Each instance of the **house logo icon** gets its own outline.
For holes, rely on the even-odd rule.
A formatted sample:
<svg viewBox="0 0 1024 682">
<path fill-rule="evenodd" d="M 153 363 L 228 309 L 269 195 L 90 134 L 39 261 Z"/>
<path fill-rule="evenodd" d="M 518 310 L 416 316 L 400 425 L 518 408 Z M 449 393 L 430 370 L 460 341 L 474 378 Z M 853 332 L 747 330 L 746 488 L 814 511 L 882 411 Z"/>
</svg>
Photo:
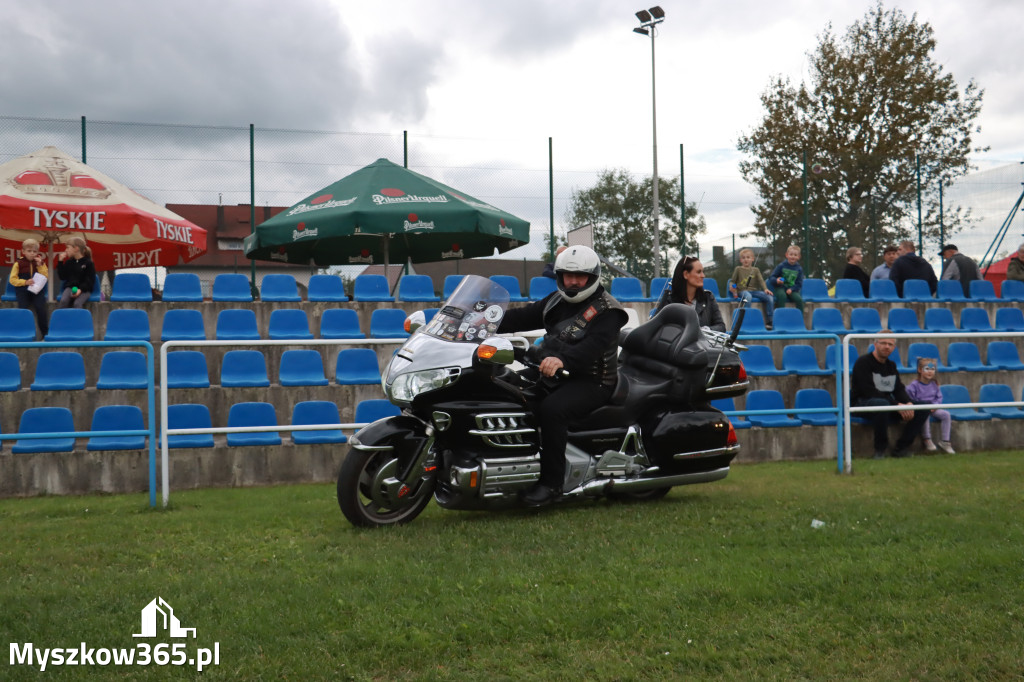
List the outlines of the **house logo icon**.
<svg viewBox="0 0 1024 682">
<path fill-rule="evenodd" d="M 141 610 L 141 633 L 132 635 L 137 638 L 149 638 L 156 637 L 159 630 L 166 631 L 171 638 L 186 638 L 191 634 L 192 638 L 196 638 L 196 628 L 182 628 L 179 620 L 174 614 L 172 607 L 159 596 Z"/>
</svg>

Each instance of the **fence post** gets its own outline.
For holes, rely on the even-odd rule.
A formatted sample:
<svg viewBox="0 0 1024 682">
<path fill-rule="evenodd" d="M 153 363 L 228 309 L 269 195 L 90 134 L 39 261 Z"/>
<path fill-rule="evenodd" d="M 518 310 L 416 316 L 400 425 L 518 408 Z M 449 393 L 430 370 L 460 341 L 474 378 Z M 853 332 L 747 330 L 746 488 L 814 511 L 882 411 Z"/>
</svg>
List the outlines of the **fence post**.
<svg viewBox="0 0 1024 682">
<path fill-rule="evenodd" d="M 81 118 L 81 139 L 82 161 L 83 165 L 87 163 L 86 146 L 87 148 L 86 129 L 86 116 L 82 115 Z"/>
<path fill-rule="evenodd" d="M 549 136 L 548 142 L 549 164 L 549 262 L 553 262 L 555 257 L 554 228 L 554 207 L 553 184 L 553 138 Z"/>
<path fill-rule="evenodd" d="M 255 173 L 254 150 L 254 124 L 250 124 L 249 129 L 250 134 L 249 138 L 250 166 L 250 220 L 251 234 L 255 234 Z M 254 295 L 257 290 L 255 279 L 256 275 L 256 269 L 255 260 L 250 259 L 251 265 L 250 284 Z"/>
</svg>

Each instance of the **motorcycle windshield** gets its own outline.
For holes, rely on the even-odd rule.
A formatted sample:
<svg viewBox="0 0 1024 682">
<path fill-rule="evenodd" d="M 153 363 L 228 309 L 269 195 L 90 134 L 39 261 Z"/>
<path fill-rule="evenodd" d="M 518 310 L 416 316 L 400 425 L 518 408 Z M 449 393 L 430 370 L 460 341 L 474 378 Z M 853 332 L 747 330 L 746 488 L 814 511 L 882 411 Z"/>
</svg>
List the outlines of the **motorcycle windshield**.
<svg viewBox="0 0 1024 682">
<path fill-rule="evenodd" d="M 478 344 L 485 339 L 495 334 L 510 300 L 509 291 L 487 278 L 474 275 L 467 275 L 453 292 L 440 310 L 422 331 L 428 335 L 450 341 Z"/>
</svg>

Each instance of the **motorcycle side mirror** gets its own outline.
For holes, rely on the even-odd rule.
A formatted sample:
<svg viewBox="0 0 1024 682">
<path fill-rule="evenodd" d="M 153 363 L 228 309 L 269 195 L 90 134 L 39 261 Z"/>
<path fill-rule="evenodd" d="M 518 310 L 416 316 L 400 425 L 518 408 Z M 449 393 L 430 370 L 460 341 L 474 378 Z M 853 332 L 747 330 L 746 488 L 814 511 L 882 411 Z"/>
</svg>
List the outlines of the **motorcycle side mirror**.
<svg viewBox="0 0 1024 682">
<path fill-rule="evenodd" d="M 509 339 L 500 337 L 492 337 L 479 345 L 476 352 L 477 358 L 483 362 L 496 365 L 509 365 L 513 363 L 515 359 L 514 354 L 514 347 L 512 343 Z"/>
<path fill-rule="evenodd" d="M 418 329 L 426 324 L 426 317 L 424 311 L 415 311 L 407 317 L 404 323 L 404 327 L 405 331 L 411 334 L 416 332 Z"/>
</svg>

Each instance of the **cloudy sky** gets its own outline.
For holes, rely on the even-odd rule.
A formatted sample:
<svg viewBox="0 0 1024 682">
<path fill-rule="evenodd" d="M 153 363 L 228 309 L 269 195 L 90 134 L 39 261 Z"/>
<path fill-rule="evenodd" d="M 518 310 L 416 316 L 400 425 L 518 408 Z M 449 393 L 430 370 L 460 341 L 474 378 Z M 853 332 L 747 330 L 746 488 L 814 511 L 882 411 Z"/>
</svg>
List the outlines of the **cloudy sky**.
<svg viewBox="0 0 1024 682">
<path fill-rule="evenodd" d="M 410 165 L 530 218 L 538 234 L 547 231 L 548 137 L 552 137 L 557 176 L 555 226 L 562 229 L 565 202 L 573 188 L 586 187 L 597 169 L 622 167 L 640 173 L 651 173 L 651 40 L 633 33 L 636 6 L 617 0 L 484 2 L 469 0 L 394 0 L 390 2 L 244 0 L 151 2 L 140 0 L 50 0 L 38 3 L 0 0 L 1 116 L 205 125 L 382 134 L 392 160 L 401 162 L 401 132 L 410 131 Z M 757 124 L 762 113 L 758 96 L 778 73 L 799 82 L 807 77 L 807 55 L 829 23 L 838 34 L 873 5 L 845 0 L 717 0 L 662 1 L 667 17 L 657 36 L 659 173 L 678 175 L 680 143 L 685 145 L 687 199 L 699 202 L 711 232 L 705 251 L 750 226 L 753 195 L 737 173 L 736 139 Z M 975 158 L 980 170 L 1015 164 L 1024 159 L 1024 92 L 1018 73 L 1024 58 L 1024 4 L 1017 0 L 888 0 L 886 7 L 896 6 L 933 25 L 938 45 L 934 56 L 963 86 L 972 78 L 986 91 L 976 144 L 991 149 Z M 257 203 L 292 203 L 352 169 L 334 159 L 322 180 L 277 176 Z M 1015 169 L 1000 175 L 1007 196 L 993 200 L 1005 218 L 1023 178 Z M 0 132 L 0 161 L 25 151 L 9 130 Z M 358 168 L 378 156 L 372 134 L 364 151 L 345 161 Z M 148 177 L 137 181 L 156 200 L 164 199 Z M 989 242 L 998 222 L 979 240 Z"/>
</svg>

